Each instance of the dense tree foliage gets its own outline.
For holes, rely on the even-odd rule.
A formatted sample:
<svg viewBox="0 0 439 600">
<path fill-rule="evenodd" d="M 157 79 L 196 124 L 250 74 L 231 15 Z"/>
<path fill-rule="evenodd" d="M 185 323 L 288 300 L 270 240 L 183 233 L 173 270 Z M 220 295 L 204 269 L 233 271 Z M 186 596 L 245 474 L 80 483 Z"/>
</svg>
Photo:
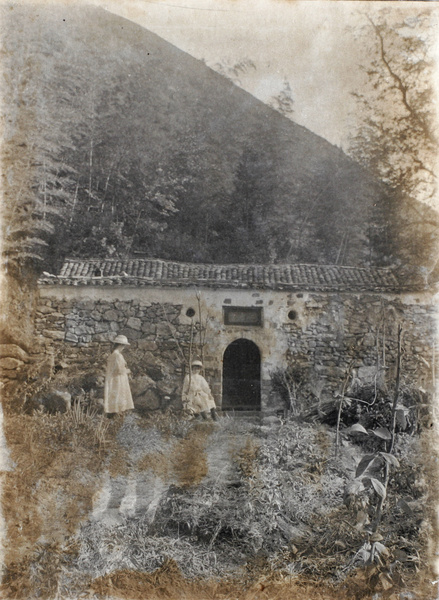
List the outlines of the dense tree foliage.
<svg viewBox="0 0 439 600">
<path fill-rule="evenodd" d="M 362 66 L 367 81 L 363 90 L 354 94 L 362 120 L 351 140 L 350 154 L 390 187 L 391 193 L 378 199 L 376 211 L 369 227 L 371 245 L 378 260 L 382 262 L 394 261 L 396 256 L 403 262 L 411 261 L 431 269 L 435 261 L 439 231 L 439 217 L 431 207 L 437 199 L 438 125 L 434 99 L 435 12 L 429 7 L 419 7 L 416 11 L 410 10 L 410 17 L 404 9 L 386 8 L 363 15 L 363 26 L 356 31 L 366 59 Z"/>
<path fill-rule="evenodd" d="M 277 111 L 266 106 L 207 67 L 144 29 L 96 8 L 34 9 L 17 7 L 5 17 L 9 25 L 3 37 L 4 65 L 4 99 L 11 112 L 6 127 L 4 188 L 3 249 L 12 271 L 39 260 L 46 270 L 55 269 L 66 256 L 115 256 L 140 255 L 198 262 L 320 262 L 344 264 L 366 264 L 383 261 L 382 243 L 370 234 L 381 210 L 376 198 L 386 196 L 386 190 L 341 151 L 283 116 L 293 110 L 289 83 L 273 101 Z M 395 259 L 398 249 L 389 244 L 385 249 L 387 263 Z M 255 68 L 246 61 L 234 71 Z"/>
</svg>

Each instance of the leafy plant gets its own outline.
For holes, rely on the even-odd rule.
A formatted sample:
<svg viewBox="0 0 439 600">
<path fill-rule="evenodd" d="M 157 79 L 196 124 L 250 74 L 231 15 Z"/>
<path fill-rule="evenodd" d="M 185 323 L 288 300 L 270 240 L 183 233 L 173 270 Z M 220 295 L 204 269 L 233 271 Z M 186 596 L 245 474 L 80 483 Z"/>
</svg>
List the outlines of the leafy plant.
<svg viewBox="0 0 439 600">
<path fill-rule="evenodd" d="M 351 494 L 359 495 L 366 489 L 372 488 L 378 496 L 384 501 L 387 494 L 387 482 L 384 473 L 388 465 L 399 468 L 399 461 L 393 454 L 383 451 L 378 450 L 371 454 L 367 454 L 363 456 L 356 468 L 354 484 L 349 488 Z M 392 438 L 390 431 L 386 428 L 382 427 L 375 430 L 367 431 L 361 424 L 355 424 L 347 430 L 350 434 L 354 434 L 358 433 L 373 436 L 379 440 L 390 441 Z"/>
</svg>

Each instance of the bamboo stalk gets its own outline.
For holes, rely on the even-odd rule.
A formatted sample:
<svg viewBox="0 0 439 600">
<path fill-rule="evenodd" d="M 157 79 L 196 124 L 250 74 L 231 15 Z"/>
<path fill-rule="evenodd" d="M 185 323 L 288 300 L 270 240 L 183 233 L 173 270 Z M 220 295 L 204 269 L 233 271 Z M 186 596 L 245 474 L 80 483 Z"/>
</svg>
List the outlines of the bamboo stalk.
<svg viewBox="0 0 439 600">
<path fill-rule="evenodd" d="M 191 386 L 192 365 L 192 356 L 193 340 L 193 336 L 194 322 L 192 317 L 191 322 L 190 338 L 189 351 L 189 391 Z"/>
<path fill-rule="evenodd" d="M 169 328 L 174 341 L 177 347 L 177 349 L 180 354 L 181 359 L 185 362 L 185 358 L 184 353 L 178 341 L 175 336 L 175 333 L 170 322 L 164 306 L 162 303 L 161 305 L 164 316 Z"/>
<path fill-rule="evenodd" d="M 391 437 L 387 451 L 390 455 L 393 453 L 395 437 L 396 419 L 396 409 L 399 397 L 401 364 L 401 351 L 402 327 L 400 323 L 398 325 L 397 354 L 397 365 L 395 385 L 395 389 L 392 407 L 392 414 Z M 385 498 L 380 496 L 376 511 L 376 514 L 373 527 L 373 532 L 376 532 L 380 524 L 381 520 Z M 390 471 L 389 463 L 386 460 L 385 464 L 384 483 L 383 485 L 386 491 L 388 486 Z"/>
<path fill-rule="evenodd" d="M 341 416 L 345 395 L 347 386 L 350 378 L 353 365 L 355 361 L 351 361 L 347 369 L 345 379 L 342 390 L 338 412 L 337 416 L 336 435 L 336 440 L 335 455 L 337 458 L 338 454 L 340 441 L 340 426 Z"/>
</svg>

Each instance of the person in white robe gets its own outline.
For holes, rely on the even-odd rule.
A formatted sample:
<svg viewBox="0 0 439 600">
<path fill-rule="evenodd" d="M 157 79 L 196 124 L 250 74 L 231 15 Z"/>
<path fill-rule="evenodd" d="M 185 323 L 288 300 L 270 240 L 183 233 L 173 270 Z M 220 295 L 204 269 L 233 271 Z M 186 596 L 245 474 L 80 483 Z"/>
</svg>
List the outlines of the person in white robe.
<svg viewBox="0 0 439 600">
<path fill-rule="evenodd" d="M 134 408 L 128 377 L 130 371 L 127 367 L 126 362 L 122 354 L 126 347 L 130 345 L 126 337 L 122 335 L 118 335 L 114 341 L 115 346 L 114 350 L 108 359 L 106 371 L 104 390 L 104 411 L 108 416 L 123 412 Z"/>
<path fill-rule="evenodd" d="M 182 400 L 184 409 L 190 414 L 196 416 L 201 415 L 203 419 L 207 419 L 209 412 L 213 420 L 217 420 L 216 407 L 209 385 L 206 380 L 201 374 L 202 366 L 202 361 L 196 360 L 191 363 L 191 373 L 185 376 L 182 394 Z"/>
</svg>

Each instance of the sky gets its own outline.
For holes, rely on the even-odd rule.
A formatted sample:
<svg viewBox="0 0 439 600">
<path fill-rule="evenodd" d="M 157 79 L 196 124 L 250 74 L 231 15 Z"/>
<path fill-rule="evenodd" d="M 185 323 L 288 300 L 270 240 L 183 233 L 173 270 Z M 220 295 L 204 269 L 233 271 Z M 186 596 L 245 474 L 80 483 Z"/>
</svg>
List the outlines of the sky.
<svg viewBox="0 0 439 600">
<path fill-rule="evenodd" d="M 286 80 L 292 91 L 294 111 L 290 118 L 347 151 L 350 136 L 354 131 L 360 116 L 352 92 L 361 91 L 366 76 L 359 66 L 367 61 L 367 49 L 355 38 L 355 34 L 366 22 L 365 13 L 373 14 L 376 10 L 399 11 L 409 18 L 426 5 L 436 7 L 439 23 L 439 2 L 402 1 L 334 0 L 63 0 L 66 4 L 94 4 L 134 22 L 151 31 L 215 69 L 220 64 L 227 67 L 246 61 L 254 65 L 240 75 L 238 85 L 264 102 L 280 92 Z M 63 4 L 62 0 L 12 0 L 21 4 Z M 438 73 L 437 82 L 439 99 L 439 35 L 436 34 Z M 10 0 L 0 0 L 1 4 Z"/>
<path fill-rule="evenodd" d="M 361 89 L 365 76 L 359 65 L 367 58 L 364 47 L 354 40 L 355 32 L 366 21 L 363 13 L 385 8 L 407 12 L 408 16 L 415 13 L 420 6 L 419 2 L 354 2 L 307 0 L 298 1 L 282 0 L 94 0 L 94 3 L 141 25 L 214 68 L 219 64 L 232 65 L 248 60 L 254 65 L 241 74 L 239 85 L 264 102 L 268 102 L 272 96 L 280 92 L 286 79 L 290 85 L 294 102 L 293 120 L 346 150 L 349 138 L 358 120 L 358 108 L 351 93 Z"/>
</svg>

